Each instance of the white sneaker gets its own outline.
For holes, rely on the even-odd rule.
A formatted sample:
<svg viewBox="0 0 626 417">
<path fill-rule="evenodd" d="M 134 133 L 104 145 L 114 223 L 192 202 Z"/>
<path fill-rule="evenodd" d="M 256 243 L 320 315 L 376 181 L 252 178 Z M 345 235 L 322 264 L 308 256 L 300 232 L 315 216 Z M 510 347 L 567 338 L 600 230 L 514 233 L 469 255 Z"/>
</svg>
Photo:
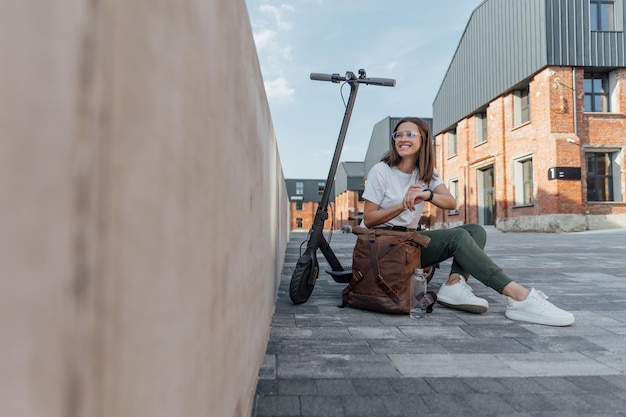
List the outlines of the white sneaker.
<svg viewBox="0 0 626 417">
<path fill-rule="evenodd" d="M 471 287 L 466 283 L 465 279 L 461 278 L 458 283 L 450 285 L 442 284 L 437 295 L 437 302 L 447 307 L 478 314 L 487 312 L 489 307 L 487 300 L 475 296 Z"/>
<path fill-rule="evenodd" d="M 532 288 L 527 298 L 522 301 L 516 301 L 508 297 L 508 307 L 505 312 L 505 316 L 512 320 L 554 326 L 568 326 L 573 324 L 575 320 L 573 314 L 559 308 L 547 301 L 548 297 L 541 291 Z"/>
</svg>

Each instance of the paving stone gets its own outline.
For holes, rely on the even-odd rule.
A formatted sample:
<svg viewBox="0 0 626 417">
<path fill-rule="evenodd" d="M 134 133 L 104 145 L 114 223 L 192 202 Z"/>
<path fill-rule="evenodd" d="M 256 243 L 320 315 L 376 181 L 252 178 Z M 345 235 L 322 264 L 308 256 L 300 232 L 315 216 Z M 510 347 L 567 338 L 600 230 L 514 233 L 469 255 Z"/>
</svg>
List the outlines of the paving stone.
<svg viewBox="0 0 626 417">
<path fill-rule="evenodd" d="M 477 410 L 472 407 L 467 395 L 441 394 L 438 393 L 422 397 L 428 409 L 432 411 L 436 415 L 459 416 L 472 415 L 476 415 Z M 512 410 L 510 406 L 508 410 Z"/>
<path fill-rule="evenodd" d="M 429 340 L 425 339 L 421 340 L 411 340 L 403 339 L 399 340 L 395 339 L 371 339 L 373 340 L 366 340 L 370 348 L 374 353 L 437 353 L 444 352 L 445 350 L 440 341 Z"/>
<path fill-rule="evenodd" d="M 387 417 L 389 414 L 385 405 L 381 397 L 365 396 L 351 396 L 345 397 L 345 395 L 342 399 L 343 408 L 346 416 L 355 417 Z"/>
<path fill-rule="evenodd" d="M 389 356 L 403 377 L 466 377 L 478 375 L 493 377 L 510 376 L 521 376 L 519 372 L 509 366 L 495 355 L 483 354 L 391 354 Z"/>
<path fill-rule="evenodd" d="M 353 338 L 360 339 L 404 339 L 406 336 L 398 329 L 394 327 L 385 327 L 381 326 L 371 327 L 347 327 Z"/>
<path fill-rule="evenodd" d="M 390 384 L 393 388 L 396 393 L 401 395 L 414 396 L 416 395 L 419 396 L 431 394 L 435 392 L 431 384 L 424 378 L 402 378 L 400 379 L 391 379 Z"/>
<path fill-rule="evenodd" d="M 475 377 L 473 378 L 467 378 L 457 379 L 473 389 L 475 392 L 487 394 L 502 394 L 511 392 L 511 388 L 508 387 L 504 384 L 502 384 L 500 379 L 496 378 L 485 378 Z M 443 378 L 443 380 L 448 380 L 448 378 Z"/>
<path fill-rule="evenodd" d="M 610 352 L 600 352 L 594 355 L 594 359 L 598 362 L 615 371 L 611 373 L 619 373 L 623 374 L 626 373 L 626 358 L 623 353 L 619 352 L 618 353 Z"/>
<path fill-rule="evenodd" d="M 437 342 L 444 348 L 446 352 L 453 353 L 488 353 L 492 354 L 499 353 L 526 353 L 531 351 L 531 349 L 518 341 L 514 339 L 500 339 L 492 338 L 484 339 L 480 338 L 474 339 L 442 339 Z"/>
<path fill-rule="evenodd" d="M 259 396 L 256 406 L 256 413 L 258 417 L 301 416 L 300 407 L 300 399 L 296 396 Z"/>
<path fill-rule="evenodd" d="M 401 329 L 403 334 L 412 339 L 430 339 L 449 338 L 453 339 L 466 338 L 468 339 L 472 337 L 461 328 L 457 326 L 438 326 L 436 327 L 402 327 Z"/>
<path fill-rule="evenodd" d="M 309 354 L 371 354 L 371 349 L 366 340 L 357 340 L 349 338 L 338 338 L 336 339 L 288 339 L 280 342 L 278 350 L 281 353 L 305 352 Z"/>
<path fill-rule="evenodd" d="M 494 378 L 494 380 L 501 384 L 505 387 L 511 392 L 519 394 L 532 393 L 540 393 L 545 391 L 544 387 L 537 383 L 534 379 L 530 378 L 515 377 L 513 378 Z"/>
<path fill-rule="evenodd" d="M 533 333 L 508 321 L 506 324 L 485 324 L 469 326 L 461 326 L 461 329 L 474 338 L 496 338 L 500 339 L 507 338 L 515 338 L 532 337 Z"/>
<path fill-rule="evenodd" d="M 597 376 L 575 376 L 571 377 L 566 377 L 565 379 L 580 388 L 578 389 L 587 392 L 605 393 L 612 392 L 623 391 L 623 388 L 618 384 L 611 383 L 609 379 L 603 377 Z"/>
<path fill-rule="evenodd" d="M 276 379 L 276 356 L 272 355 L 266 354 L 264 358 L 264 361 L 260 369 L 259 374 L 259 379 Z"/>
<path fill-rule="evenodd" d="M 386 395 L 382 396 L 382 400 L 390 417 L 410 417 L 431 415 L 421 395 L 400 395 L 396 394 L 394 395 Z"/>
<path fill-rule="evenodd" d="M 274 379 L 259 379 L 257 382 L 256 393 L 262 395 L 278 395 L 278 381 Z"/>
<path fill-rule="evenodd" d="M 488 242 L 485 250 L 511 277 L 523 285 L 540 289 L 557 305 L 572 311 L 577 319 L 575 325 L 563 328 L 510 321 L 504 315 L 507 298 L 472 278 L 469 282 L 476 295 L 489 300 L 490 308 L 486 314 L 471 314 L 437 305 L 424 321 L 414 321 L 403 315 L 393 315 L 338 307 L 345 284 L 337 283 L 324 271 L 329 266 L 320 252 L 318 258 L 322 271 L 310 300 L 295 307 L 289 297 L 289 282 L 305 233 L 292 233 L 282 274 L 265 358 L 259 373 L 253 417 L 280 416 L 358 416 L 501 417 L 626 417 L 626 256 L 626 229 L 563 234 L 503 233 L 487 227 Z M 351 234 L 334 234 L 330 245 L 343 266 L 350 266 L 355 236 Z M 449 260 L 441 263 L 429 287 L 435 292 L 445 280 L 451 265 Z M 587 256 L 574 256 L 584 247 Z"/>
<path fill-rule="evenodd" d="M 334 327 L 298 327 L 294 328 L 280 327 L 278 328 L 272 328 L 270 334 L 270 338 L 275 339 L 303 339 L 307 338 L 318 339 L 326 339 L 347 338 L 352 337 L 346 328 Z"/>
<path fill-rule="evenodd" d="M 468 409 L 474 412 L 474 415 L 480 415 L 507 416 L 515 412 L 511 405 L 501 398 L 501 395 L 497 395 L 477 393 L 465 393 L 460 395 L 462 395 L 468 405 Z"/>
<path fill-rule="evenodd" d="M 328 396 L 337 395 L 341 396 L 350 395 L 356 395 L 357 393 L 352 383 L 353 380 L 349 379 L 316 379 L 315 382 L 317 391 L 320 396 Z"/>
<path fill-rule="evenodd" d="M 539 392 L 529 394 L 527 393 L 518 393 L 514 392 L 510 394 L 500 396 L 500 398 L 511 406 L 514 410 L 528 412 L 533 414 L 537 412 L 556 412 L 560 411 L 556 403 L 550 400 L 554 394 Z M 571 413 L 571 409 L 567 411 Z"/>
<path fill-rule="evenodd" d="M 607 375 L 619 373 L 615 369 L 598 361 L 576 352 L 570 352 L 566 353 L 529 353 L 524 355 L 510 354 L 496 354 L 495 356 L 509 367 L 519 372 L 519 376 L 554 376 L 577 375 Z"/>
<path fill-rule="evenodd" d="M 605 351 L 607 349 L 582 337 L 578 336 L 555 336 L 553 337 L 543 337 L 521 338 L 515 340 L 519 343 L 526 346 L 534 352 L 550 352 L 554 353 L 559 352 L 584 352 Z"/>
<path fill-rule="evenodd" d="M 433 389 L 435 393 L 442 394 L 447 394 L 445 393 L 455 394 L 472 393 L 476 391 L 472 386 L 466 383 L 467 378 L 458 378 L 442 377 L 440 378 L 425 378 L 427 382 Z"/>
<path fill-rule="evenodd" d="M 621 374 L 623 375 L 617 375 L 601 376 L 600 378 L 616 386 L 620 387 L 622 391 L 626 392 L 626 375 Z"/>
<path fill-rule="evenodd" d="M 310 355 L 302 354 L 294 355 L 281 355 L 278 365 L 278 377 L 284 378 L 369 378 L 374 375 L 380 377 L 399 377 L 400 375 L 393 364 L 386 355 L 338 354 L 314 354 Z"/>
<path fill-rule="evenodd" d="M 278 391 L 279 395 L 288 396 L 305 396 L 307 395 L 311 396 L 317 394 L 317 387 L 314 380 L 308 379 L 292 379 L 286 380 L 284 379 L 279 381 L 278 387 Z"/>
<path fill-rule="evenodd" d="M 544 388 L 544 392 L 565 393 L 578 393 L 578 394 L 586 392 L 586 389 L 581 389 L 579 385 L 575 384 L 570 378 L 566 377 L 534 377 L 536 378 L 531 378 Z M 606 383 L 602 385 L 607 385 Z"/>
<path fill-rule="evenodd" d="M 383 396 L 395 394 L 396 393 L 393 387 L 390 382 L 392 380 L 376 378 L 369 379 L 356 379 L 352 382 L 355 390 L 359 396 L 378 395 Z"/>
<path fill-rule="evenodd" d="M 337 396 L 326 396 L 322 397 L 305 397 L 301 398 L 302 410 L 302 414 L 306 416 L 333 417 L 342 417 L 346 416 L 344 411 L 341 397 Z"/>
</svg>

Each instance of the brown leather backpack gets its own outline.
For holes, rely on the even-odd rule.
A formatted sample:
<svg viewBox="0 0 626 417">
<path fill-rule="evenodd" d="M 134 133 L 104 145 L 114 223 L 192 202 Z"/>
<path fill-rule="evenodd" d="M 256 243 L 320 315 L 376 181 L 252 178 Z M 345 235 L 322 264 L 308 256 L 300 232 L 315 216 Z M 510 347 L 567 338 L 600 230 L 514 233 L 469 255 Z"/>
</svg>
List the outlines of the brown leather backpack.
<svg viewBox="0 0 626 417">
<path fill-rule="evenodd" d="M 349 306 L 361 309 L 394 314 L 408 314 L 410 310 L 409 298 L 410 286 L 410 278 L 416 268 L 420 267 L 421 248 L 427 247 L 431 239 L 414 231 L 399 231 L 354 227 L 352 231 L 358 236 L 353 253 L 352 270 L 352 279 L 348 285 L 342 292 L 342 307 Z M 437 298 L 432 292 L 429 296 Z M 430 303 L 432 311 L 433 298 Z"/>
</svg>

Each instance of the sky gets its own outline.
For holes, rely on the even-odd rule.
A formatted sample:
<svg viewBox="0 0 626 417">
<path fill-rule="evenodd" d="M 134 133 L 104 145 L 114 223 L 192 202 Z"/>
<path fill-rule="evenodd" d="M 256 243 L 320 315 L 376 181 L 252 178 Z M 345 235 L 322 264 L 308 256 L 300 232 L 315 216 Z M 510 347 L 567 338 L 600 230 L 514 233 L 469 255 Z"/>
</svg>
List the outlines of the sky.
<svg viewBox="0 0 626 417">
<path fill-rule="evenodd" d="M 396 117 L 411 116 L 432 117 L 432 104 L 472 12 L 484 0 L 359 0 L 246 0 L 249 15 L 277 141 L 284 177 L 290 179 L 326 179 L 336 146 L 345 109 L 341 94 L 347 102 L 350 88 L 346 85 L 310 80 L 310 73 L 338 73 L 342 75 L 364 69 L 368 77 L 396 79 L 396 87 L 360 85 L 339 161 L 364 161 L 373 126 L 387 116 Z"/>
</svg>

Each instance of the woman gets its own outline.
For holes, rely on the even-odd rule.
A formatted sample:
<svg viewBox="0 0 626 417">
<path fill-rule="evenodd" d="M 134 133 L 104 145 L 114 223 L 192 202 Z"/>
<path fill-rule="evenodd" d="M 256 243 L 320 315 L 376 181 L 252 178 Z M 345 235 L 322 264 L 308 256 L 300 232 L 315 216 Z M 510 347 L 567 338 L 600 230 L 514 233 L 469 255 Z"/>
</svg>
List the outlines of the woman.
<svg viewBox="0 0 626 417">
<path fill-rule="evenodd" d="M 369 172 L 363 197 L 365 201 L 362 226 L 369 227 L 417 229 L 425 201 L 443 209 L 456 209 L 456 202 L 434 167 L 434 154 L 430 130 L 427 124 L 419 118 L 409 117 L 400 120 L 393 132 L 390 141 L 390 149 Z M 529 290 L 509 278 L 483 251 L 486 241 L 486 232 L 479 224 L 468 224 L 454 228 L 420 232 L 431 239 L 429 246 L 421 251 L 421 265 L 429 266 L 453 257 L 451 272 L 447 281 L 439 290 L 436 300 L 442 305 L 474 313 L 484 313 L 488 311 L 488 301 L 475 296 L 472 289 L 466 282 L 470 275 L 508 298 L 508 306 L 504 314 L 508 319 L 554 326 L 567 326 L 574 323 L 574 315 L 551 304 L 543 292 L 533 289 Z"/>
</svg>

